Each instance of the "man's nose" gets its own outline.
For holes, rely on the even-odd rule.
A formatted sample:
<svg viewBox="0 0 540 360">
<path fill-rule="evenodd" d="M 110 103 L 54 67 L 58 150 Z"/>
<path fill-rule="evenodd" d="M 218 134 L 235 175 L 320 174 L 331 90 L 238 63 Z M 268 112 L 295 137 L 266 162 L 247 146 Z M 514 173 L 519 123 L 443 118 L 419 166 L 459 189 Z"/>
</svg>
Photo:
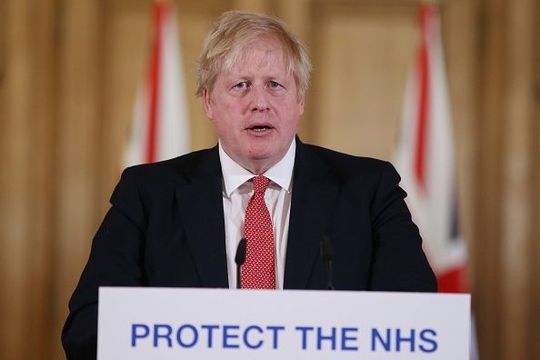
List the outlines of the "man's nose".
<svg viewBox="0 0 540 360">
<path fill-rule="evenodd" d="M 251 104 L 250 104 L 252 112 L 261 112 L 265 111 L 269 109 L 269 103 L 268 94 L 264 86 L 253 86 L 251 93 Z"/>
</svg>

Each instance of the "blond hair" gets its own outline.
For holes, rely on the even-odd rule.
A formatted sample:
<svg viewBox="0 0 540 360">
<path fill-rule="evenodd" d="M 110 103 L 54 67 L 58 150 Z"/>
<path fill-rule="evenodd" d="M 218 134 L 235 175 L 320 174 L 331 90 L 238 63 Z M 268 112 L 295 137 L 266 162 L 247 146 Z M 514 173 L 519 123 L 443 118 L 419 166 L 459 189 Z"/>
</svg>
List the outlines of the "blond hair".
<svg viewBox="0 0 540 360">
<path fill-rule="evenodd" d="M 286 24 L 278 18 L 261 14 L 239 11 L 227 11 L 221 15 L 214 27 L 209 33 L 206 38 L 199 58 L 197 71 L 198 81 L 197 95 L 201 97 L 205 89 L 211 91 L 219 72 L 223 69 L 229 69 L 235 64 L 243 49 L 263 37 L 273 36 L 281 43 L 284 52 L 287 69 L 293 76 L 297 86 L 299 98 L 303 98 L 308 87 L 310 74 L 312 67 L 308 52 L 304 45 L 288 30 Z"/>
</svg>

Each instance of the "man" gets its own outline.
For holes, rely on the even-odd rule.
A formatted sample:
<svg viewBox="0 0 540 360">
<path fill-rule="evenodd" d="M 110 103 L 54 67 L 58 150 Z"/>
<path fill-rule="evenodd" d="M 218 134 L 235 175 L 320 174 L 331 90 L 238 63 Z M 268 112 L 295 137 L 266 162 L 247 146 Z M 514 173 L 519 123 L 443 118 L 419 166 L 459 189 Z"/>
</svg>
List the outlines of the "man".
<svg viewBox="0 0 540 360">
<path fill-rule="evenodd" d="M 436 291 L 436 281 L 422 251 L 420 237 L 404 202 L 405 192 L 398 186 L 399 177 L 390 164 L 377 160 L 350 156 L 303 143 L 296 136 L 299 120 L 302 114 L 311 65 L 305 49 L 280 20 L 262 15 L 240 12 L 224 13 L 207 38 L 200 57 L 198 94 L 202 99 L 205 112 L 214 126 L 219 141 L 216 147 L 158 163 L 130 168 L 125 171 L 111 198 L 112 205 L 94 239 L 89 260 L 70 302 L 70 314 L 63 330 L 63 343 L 69 359 L 95 358 L 98 286 L 113 286 L 236 287 L 235 251 L 241 238 L 247 239 L 247 257 L 241 273 L 242 288 L 325 289 L 327 277 L 320 250 L 322 238 L 328 238 L 333 250 L 333 277 L 335 289 L 342 290 Z"/>
</svg>

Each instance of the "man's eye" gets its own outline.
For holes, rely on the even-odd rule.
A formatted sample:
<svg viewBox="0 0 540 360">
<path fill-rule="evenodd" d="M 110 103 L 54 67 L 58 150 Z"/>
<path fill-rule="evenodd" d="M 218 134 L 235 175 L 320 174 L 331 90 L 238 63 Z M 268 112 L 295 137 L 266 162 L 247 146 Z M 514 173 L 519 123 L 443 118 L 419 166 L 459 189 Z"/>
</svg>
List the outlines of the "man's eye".
<svg viewBox="0 0 540 360">
<path fill-rule="evenodd" d="M 279 82 L 274 81 L 270 81 L 269 83 L 269 87 L 273 89 L 277 89 L 277 88 L 281 87 L 281 84 L 277 83 Z"/>
<path fill-rule="evenodd" d="M 248 87 L 248 83 L 244 81 L 245 82 L 240 82 L 234 85 L 233 88 L 236 89 L 243 90 L 247 88 Z"/>
</svg>

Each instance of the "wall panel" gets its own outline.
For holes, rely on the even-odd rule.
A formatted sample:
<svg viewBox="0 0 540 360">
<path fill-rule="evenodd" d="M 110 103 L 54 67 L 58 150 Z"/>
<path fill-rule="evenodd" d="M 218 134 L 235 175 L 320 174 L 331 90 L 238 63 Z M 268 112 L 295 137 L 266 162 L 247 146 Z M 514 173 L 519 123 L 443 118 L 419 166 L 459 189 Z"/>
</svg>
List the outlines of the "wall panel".
<svg viewBox="0 0 540 360">
<path fill-rule="evenodd" d="M 57 315 L 53 311 L 55 298 L 51 295 L 56 287 L 53 272 L 56 255 L 54 244 L 56 215 L 51 209 L 55 208 L 56 185 L 54 180 L 56 168 L 55 147 L 57 140 L 57 100 L 58 95 L 56 39 L 56 27 L 57 15 L 53 6 L 54 0 L 38 0 L 33 3 L 31 14 L 32 24 L 32 86 L 30 123 L 31 127 L 27 135 L 31 140 L 30 180 L 31 186 L 28 190 L 31 200 L 28 229 L 29 233 L 28 246 L 30 250 L 25 265 L 28 270 L 26 296 L 28 300 L 25 319 L 26 333 L 29 338 L 34 339 L 32 346 L 25 346 L 26 359 L 35 359 L 50 358 L 57 347 L 58 333 L 46 330 L 52 328 Z"/>
<path fill-rule="evenodd" d="M 534 2 L 525 0 L 512 2 L 500 1 L 481 1 L 479 22 L 482 36 L 479 48 L 479 86 L 478 90 L 479 106 L 479 164 L 477 172 L 477 226 L 478 242 L 476 248 L 477 293 L 476 302 L 479 315 L 480 345 L 484 356 L 491 359 L 531 359 L 531 348 L 535 340 L 533 325 L 530 320 L 538 303 L 534 290 L 530 285 L 530 278 L 535 276 L 529 252 L 535 241 L 531 226 L 534 218 L 533 205 L 533 163 L 534 105 L 535 99 L 534 80 L 539 68 L 534 56 L 534 36 L 538 26 L 534 20 Z"/>
<path fill-rule="evenodd" d="M 5 36 L 5 53 L 3 57 L 2 98 L 0 143 L 3 168 L 0 174 L 1 187 L 0 188 L 2 205 L 0 215 L 1 247 L 2 292 L 10 296 L 1 295 L 1 316 L 3 321 L 12 325 L 11 329 L 4 326 L 0 327 L 0 356 L 8 356 L 12 353 L 22 354 L 23 339 L 19 336 L 25 328 L 23 320 L 25 318 L 27 278 L 28 271 L 26 261 L 29 254 L 29 229 L 30 197 L 28 191 L 30 187 L 30 139 L 25 135 L 30 131 L 31 125 L 29 121 L 30 109 L 26 104 L 31 97 L 31 62 L 32 56 L 29 27 L 30 21 L 28 14 L 31 3 L 27 1 L 11 1 L 3 5 L 5 16 L 2 23 L 3 32 Z"/>
<path fill-rule="evenodd" d="M 101 0 L 65 0 L 59 9 L 63 15 L 60 22 L 61 30 L 59 41 L 59 100 L 56 154 L 56 214 L 58 221 L 55 228 L 55 247 L 57 258 L 53 272 L 57 285 L 55 303 L 53 310 L 55 315 L 54 334 L 58 338 L 67 313 L 67 303 L 78 279 L 83 265 L 88 258 L 90 239 L 100 220 L 98 192 L 100 169 L 97 149 L 100 145 L 99 120 L 102 116 L 103 92 L 103 31 Z M 59 346 L 54 356 L 59 359 L 61 355 Z"/>
<path fill-rule="evenodd" d="M 0 327 L 0 359 L 37 359 L 49 356 L 53 337 L 43 329 L 50 329 L 53 321 L 51 290 L 54 286 L 50 268 L 54 258 L 52 242 L 54 215 L 51 210 L 54 196 L 54 134 L 55 126 L 54 17 L 50 0 L 32 1 L 2 2 L 0 20 L 2 36 L 0 68 L 0 128 L 2 163 L 0 194 L 1 201 L 0 214 L 0 271 L 3 280 L 0 307 L 3 321 Z M 34 339 L 33 346 L 28 346 L 27 338 Z"/>
<path fill-rule="evenodd" d="M 313 53 L 315 72 L 313 78 L 313 86 L 308 103 L 314 128 L 313 139 L 316 143 L 354 154 L 390 159 L 394 148 L 400 119 L 401 103 L 408 72 L 412 64 L 416 46 L 417 35 L 416 22 L 416 5 L 404 6 L 396 2 L 395 6 L 387 5 L 380 7 L 360 1 L 356 3 L 327 2 L 315 3 L 313 7 L 313 29 L 311 45 Z"/>
</svg>

